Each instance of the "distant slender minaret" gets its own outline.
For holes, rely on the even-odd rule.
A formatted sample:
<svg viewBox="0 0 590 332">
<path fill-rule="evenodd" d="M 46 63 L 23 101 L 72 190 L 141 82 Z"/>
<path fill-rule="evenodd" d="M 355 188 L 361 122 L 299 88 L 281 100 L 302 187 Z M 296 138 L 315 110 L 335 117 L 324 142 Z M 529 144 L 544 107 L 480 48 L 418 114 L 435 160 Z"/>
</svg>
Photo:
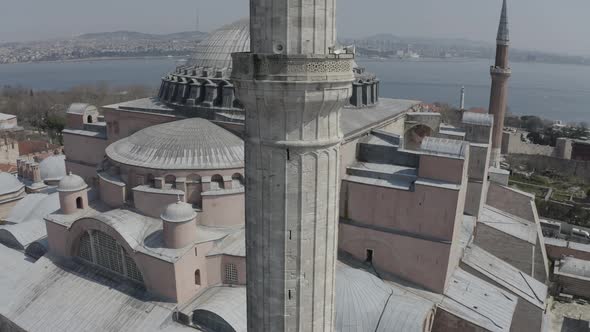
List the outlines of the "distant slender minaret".
<svg viewBox="0 0 590 332">
<path fill-rule="evenodd" d="M 465 88 L 463 85 L 461 89 L 460 102 L 460 110 L 465 110 Z"/>
<path fill-rule="evenodd" d="M 494 115 L 494 125 L 492 143 L 492 151 L 491 162 L 493 166 L 498 166 L 500 161 L 504 122 L 507 104 L 507 93 L 508 95 L 507 84 L 508 80 L 511 75 L 511 70 L 508 63 L 509 39 L 509 35 L 507 11 L 507 1 L 503 0 L 503 4 L 501 17 L 497 37 L 497 47 L 495 65 L 491 67 L 491 74 L 492 80 L 489 113 Z"/>
<path fill-rule="evenodd" d="M 247 294 L 247 323 L 249 332 L 335 332 L 335 276 L 337 253 L 338 211 L 341 133 L 340 126 L 340 109 L 348 102 L 352 89 L 354 56 L 350 51 L 336 49 L 336 0 L 250 0 L 251 53 L 233 53 L 233 79 L 239 100 L 243 102 L 246 110 L 245 130 Z"/>
</svg>

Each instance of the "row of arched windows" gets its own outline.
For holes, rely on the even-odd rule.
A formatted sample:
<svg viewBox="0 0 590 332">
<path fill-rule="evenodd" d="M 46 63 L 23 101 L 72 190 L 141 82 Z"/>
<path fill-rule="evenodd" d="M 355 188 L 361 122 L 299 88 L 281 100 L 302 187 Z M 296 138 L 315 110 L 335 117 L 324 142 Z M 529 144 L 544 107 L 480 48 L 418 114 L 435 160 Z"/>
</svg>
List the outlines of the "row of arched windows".
<svg viewBox="0 0 590 332">
<path fill-rule="evenodd" d="M 224 179 L 222 175 L 216 174 L 211 177 L 210 190 L 218 190 L 225 189 L 225 183 Z M 232 174 L 232 188 L 239 188 L 244 186 L 244 180 L 243 175 L 239 173 Z M 164 180 L 165 188 L 175 189 L 177 180 L 176 176 L 172 175 L 165 175 Z M 201 176 L 196 174 L 192 174 L 186 177 L 186 183 L 192 184 L 197 183 L 201 183 Z M 153 187 L 155 184 L 155 178 L 152 174 L 148 174 L 146 183 L 137 183 L 137 185 L 141 185 L 146 184 Z M 138 180 L 138 182 L 143 181 L 143 176 L 140 176 L 142 180 Z"/>
</svg>

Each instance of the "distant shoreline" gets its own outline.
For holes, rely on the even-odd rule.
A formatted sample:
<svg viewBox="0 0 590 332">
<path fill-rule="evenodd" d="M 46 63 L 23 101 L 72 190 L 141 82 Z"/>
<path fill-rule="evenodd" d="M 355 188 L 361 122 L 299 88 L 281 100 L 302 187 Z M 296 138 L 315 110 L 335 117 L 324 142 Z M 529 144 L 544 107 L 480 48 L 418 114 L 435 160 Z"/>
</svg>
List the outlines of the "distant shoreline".
<svg viewBox="0 0 590 332">
<path fill-rule="evenodd" d="M 133 60 L 141 60 L 143 59 L 147 60 L 170 59 L 175 59 L 179 60 L 188 58 L 190 56 L 131 56 L 129 57 L 96 57 L 76 59 L 53 60 L 35 61 L 26 62 L 4 63 L 0 63 L 0 66 L 5 65 L 33 64 L 56 63 L 70 63 L 83 62 L 106 61 L 110 61 Z"/>
</svg>

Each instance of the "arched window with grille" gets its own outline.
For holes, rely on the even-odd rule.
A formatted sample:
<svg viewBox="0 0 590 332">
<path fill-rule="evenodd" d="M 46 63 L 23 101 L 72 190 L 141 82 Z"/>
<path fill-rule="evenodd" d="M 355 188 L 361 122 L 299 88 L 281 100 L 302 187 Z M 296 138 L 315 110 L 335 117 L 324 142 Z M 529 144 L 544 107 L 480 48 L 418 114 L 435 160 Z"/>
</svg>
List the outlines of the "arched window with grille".
<svg viewBox="0 0 590 332">
<path fill-rule="evenodd" d="M 225 265 L 225 283 L 230 284 L 237 284 L 238 282 L 238 271 L 236 265 L 232 263 L 229 263 Z"/>
<path fill-rule="evenodd" d="M 93 230 L 84 233 L 80 239 L 78 255 L 77 256 L 84 260 L 137 282 L 143 283 L 143 278 L 134 260 L 116 240 L 104 232 Z"/>
</svg>

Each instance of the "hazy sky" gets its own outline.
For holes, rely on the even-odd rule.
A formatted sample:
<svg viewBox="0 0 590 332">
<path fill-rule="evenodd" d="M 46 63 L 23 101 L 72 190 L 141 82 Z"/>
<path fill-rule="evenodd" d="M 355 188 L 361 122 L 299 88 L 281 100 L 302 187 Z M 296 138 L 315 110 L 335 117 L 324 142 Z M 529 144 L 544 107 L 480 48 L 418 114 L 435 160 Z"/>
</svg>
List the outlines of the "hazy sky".
<svg viewBox="0 0 590 332">
<path fill-rule="evenodd" d="M 200 10 L 200 30 L 208 31 L 228 22 L 248 15 L 248 0 L 46 0 L 0 0 L 0 41 L 35 40 L 76 35 L 81 33 L 123 30 L 157 33 L 175 32 L 195 29 L 197 10 Z M 360 37 L 380 32 L 387 32 L 404 36 L 446 37 L 494 42 L 502 0 L 338 0 L 339 36 Z M 531 49 L 564 53 L 590 55 L 590 18 L 590 0 L 509 0 L 510 29 L 514 47 L 525 49 Z"/>
</svg>

